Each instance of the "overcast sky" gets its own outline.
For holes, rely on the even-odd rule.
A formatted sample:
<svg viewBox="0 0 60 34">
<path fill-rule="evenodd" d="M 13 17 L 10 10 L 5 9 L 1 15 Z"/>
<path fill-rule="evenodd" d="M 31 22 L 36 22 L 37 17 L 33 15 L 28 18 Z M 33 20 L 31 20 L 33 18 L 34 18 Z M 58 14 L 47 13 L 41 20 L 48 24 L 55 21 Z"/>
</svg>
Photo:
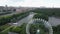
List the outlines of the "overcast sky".
<svg viewBox="0 0 60 34">
<path fill-rule="evenodd" d="M 42 6 L 47 7 L 54 7 L 52 6 L 56 7 L 60 7 L 60 0 L 0 0 L 0 6 L 8 5 L 9 6 L 18 6 L 31 7 L 38 7 Z"/>
</svg>

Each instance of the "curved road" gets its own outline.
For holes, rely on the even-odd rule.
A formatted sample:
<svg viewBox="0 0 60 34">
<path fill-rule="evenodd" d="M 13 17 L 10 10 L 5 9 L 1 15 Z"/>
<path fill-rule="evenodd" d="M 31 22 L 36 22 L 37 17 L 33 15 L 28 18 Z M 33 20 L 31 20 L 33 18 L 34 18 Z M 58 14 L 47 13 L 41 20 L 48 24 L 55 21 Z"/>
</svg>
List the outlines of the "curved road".
<svg viewBox="0 0 60 34">
<path fill-rule="evenodd" d="M 30 13 L 30 15 L 17 22 L 15 23 L 10 23 L 10 25 L 15 26 L 19 26 L 23 24 L 23 23 L 27 23 L 32 19 L 35 14 L 36 13 Z"/>
<path fill-rule="evenodd" d="M 23 23 L 27 23 L 32 19 L 35 14 L 36 13 L 30 13 L 30 15 L 17 22 L 15 23 L 9 23 L 11 26 L 6 29 L 0 32 L 3 32 L 9 29 L 14 26 L 19 26 L 23 24 Z"/>
</svg>

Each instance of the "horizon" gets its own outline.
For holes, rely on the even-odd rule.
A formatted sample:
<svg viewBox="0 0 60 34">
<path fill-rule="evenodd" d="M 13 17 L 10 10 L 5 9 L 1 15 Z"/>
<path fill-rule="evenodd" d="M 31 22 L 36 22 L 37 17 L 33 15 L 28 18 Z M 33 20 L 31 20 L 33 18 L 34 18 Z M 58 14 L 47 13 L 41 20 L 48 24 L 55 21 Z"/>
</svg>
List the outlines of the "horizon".
<svg viewBox="0 0 60 34">
<path fill-rule="evenodd" d="M 60 0 L 0 0 L 0 6 L 5 6 L 5 5 L 17 7 L 21 6 L 22 7 L 46 7 L 53 8 L 51 7 L 60 8 L 60 1 L 59 3 Z"/>
</svg>

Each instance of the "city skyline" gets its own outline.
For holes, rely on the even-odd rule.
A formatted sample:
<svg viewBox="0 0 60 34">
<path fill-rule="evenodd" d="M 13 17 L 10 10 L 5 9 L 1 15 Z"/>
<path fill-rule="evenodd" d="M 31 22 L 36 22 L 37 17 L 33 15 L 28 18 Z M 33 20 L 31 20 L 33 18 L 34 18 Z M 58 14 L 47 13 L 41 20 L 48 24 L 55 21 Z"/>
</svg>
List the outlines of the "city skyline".
<svg viewBox="0 0 60 34">
<path fill-rule="evenodd" d="M 26 7 L 42 7 L 40 6 L 45 7 L 56 7 L 60 8 L 60 0 L 0 0 L 0 6 L 5 6 L 6 5 L 11 6 L 15 6 L 15 7 L 19 6 Z"/>
</svg>

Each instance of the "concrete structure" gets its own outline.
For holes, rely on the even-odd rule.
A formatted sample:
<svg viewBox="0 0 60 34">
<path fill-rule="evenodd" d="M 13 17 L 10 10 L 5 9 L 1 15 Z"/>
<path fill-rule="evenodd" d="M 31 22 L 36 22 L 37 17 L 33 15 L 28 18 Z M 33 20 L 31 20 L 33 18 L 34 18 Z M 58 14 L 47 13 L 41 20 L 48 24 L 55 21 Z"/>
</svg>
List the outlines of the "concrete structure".
<svg viewBox="0 0 60 34">
<path fill-rule="evenodd" d="M 43 22 L 45 27 L 49 29 L 49 33 L 47 34 L 53 34 L 53 30 L 51 25 L 46 21 L 42 19 L 40 19 L 36 18 L 38 19 L 33 19 L 27 24 L 26 29 L 26 33 L 29 34 L 30 34 L 29 30 L 30 26 L 30 24 L 34 24 L 35 23 L 43 21 L 41 22 Z"/>
</svg>

